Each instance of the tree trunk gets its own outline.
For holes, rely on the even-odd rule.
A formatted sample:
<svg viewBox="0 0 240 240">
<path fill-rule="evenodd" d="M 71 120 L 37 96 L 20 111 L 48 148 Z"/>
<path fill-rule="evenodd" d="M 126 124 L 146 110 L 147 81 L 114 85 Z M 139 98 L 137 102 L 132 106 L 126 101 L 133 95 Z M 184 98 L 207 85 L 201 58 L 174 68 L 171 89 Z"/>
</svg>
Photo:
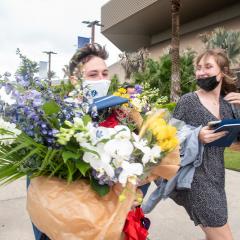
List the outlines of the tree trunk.
<svg viewBox="0 0 240 240">
<path fill-rule="evenodd" d="M 172 61 L 171 76 L 171 84 L 170 101 L 172 101 L 176 102 L 179 100 L 181 91 L 180 88 L 180 63 L 179 48 L 180 36 L 179 38 L 180 33 L 179 28 L 180 30 L 180 1 L 182 0 L 171 0 L 171 6 L 172 26 L 172 34 L 171 47 L 170 52 Z"/>
</svg>

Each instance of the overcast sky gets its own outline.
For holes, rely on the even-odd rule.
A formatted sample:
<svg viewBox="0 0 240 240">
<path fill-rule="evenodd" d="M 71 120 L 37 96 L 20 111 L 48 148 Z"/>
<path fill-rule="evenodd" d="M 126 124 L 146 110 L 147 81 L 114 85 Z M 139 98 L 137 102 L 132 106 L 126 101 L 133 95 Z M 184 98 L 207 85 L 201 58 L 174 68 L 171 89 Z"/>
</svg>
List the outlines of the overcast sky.
<svg viewBox="0 0 240 240">
<path fill-rule="evenodd" d="M 109 0 L 0 0 L 0 74 L 8 71 L 14 74 L 19 64 L 19 59 L 16 54 L 16 49 L 20 48 L 21 52 L 29 58 L 37 62 L 42 61 L 48 61 L 48 56 L 41 51 L 53 51 L 59 53 L 56 55 L 52 55 L 52 70 L 56 72 L 59 77 L 63 77 L 62 67 L 69 62 L 76 49 L 77 40 L 77 36 L 90 37 L 91 33 L 91 29 L 81 22 L 85 20 L 90 21 L 97 20 L 101 20 L 101 7 Z M 106 46 L 110 56 L 107 64 L 109 65 L 117 61 L 120 51 L 100 33 L 100 27 L 96 27 L 95 41 Z"/>
</svg>

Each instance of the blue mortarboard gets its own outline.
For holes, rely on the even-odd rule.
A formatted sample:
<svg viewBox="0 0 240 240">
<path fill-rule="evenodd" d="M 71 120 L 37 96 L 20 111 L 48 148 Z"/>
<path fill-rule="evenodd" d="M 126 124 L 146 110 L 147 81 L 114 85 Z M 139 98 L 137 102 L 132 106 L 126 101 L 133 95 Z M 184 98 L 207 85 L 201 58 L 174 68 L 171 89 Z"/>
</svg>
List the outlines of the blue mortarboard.
<svg viewBox="0 0 240 240">
<path fill-rule="evenodd" d="M 115 106 L 123 104 L 128 102 L 128 99 L 117 96 L 111 95 L 110 96 L 106 96 L 94 99 L 94 105 L 96 105 L 97 109 L 97 110 L 101 110 L 106 108 Z"/>
</svg>

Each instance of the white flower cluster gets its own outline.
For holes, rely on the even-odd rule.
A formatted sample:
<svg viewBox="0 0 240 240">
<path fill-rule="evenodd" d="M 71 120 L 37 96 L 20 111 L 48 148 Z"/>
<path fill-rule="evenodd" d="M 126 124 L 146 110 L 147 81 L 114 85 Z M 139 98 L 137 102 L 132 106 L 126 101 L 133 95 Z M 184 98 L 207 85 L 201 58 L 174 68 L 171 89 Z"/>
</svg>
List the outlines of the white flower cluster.
<svg viewBox="0 0 240 240">
<path fill-rule="evenodd" d="M 132 97 L 131 100 L 132 101 L 130 101 L 133 106 L 138 112 L 142 112 L 145 106 L 146 107 L 148 104 L 147 98 L 146 96 L 142 96 L 142 98 L 140 94 L 135 94 L 133 99 Z"/>
<path fill-rule="evenodd" d="M 85 151 L 83 156 L 83 160 L 91 165 L 91 167 L 99 173 L 99 176 L 106 174 L 110 180 L 120 182 L 124 186 L 129 181 L 136 185 L 137 176 L 143 175 L 144 165 L 149 162 L 155 162 L 156 158 L 160 158 L 161 150 L 159 146 L 153 146 L 153 148 L 149 148 L 147 140 L 138 138 L 139 136 L 131 132 L 129 128 L 122 125 L 118 125 L 113 128 L 95 127 L 90 121 L 86 126 L 85 130 L 75 134 L 74 136 L 81 147 L 83 147 Z M 136 150 L 141 151 L 142 159 L 134 160 L 134 153 Z M 116 169 L 120 169 L 120 174 L 118 174 L 116 179 Z M 74 125 L 80 122 L 79 120 L 75 119 Z"/>
<path fill-rule="evenodd" d="M 21 134 L 21 131 L 18 129 L 17 129 L 15 124 L 14 123 L 10 123 L 5 121 L 0 117 L 0 144 L 3 145 L 10 145 L 14 142 L 17 137 L 17 136 Z"/>
</svg>

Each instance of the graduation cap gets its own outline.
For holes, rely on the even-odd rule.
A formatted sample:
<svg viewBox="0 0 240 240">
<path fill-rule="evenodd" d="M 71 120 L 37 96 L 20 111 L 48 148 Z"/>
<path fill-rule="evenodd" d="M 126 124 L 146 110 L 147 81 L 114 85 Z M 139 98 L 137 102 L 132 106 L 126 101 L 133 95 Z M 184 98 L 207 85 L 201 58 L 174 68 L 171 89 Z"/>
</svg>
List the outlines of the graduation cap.
<svg viewBox="0 0 240 240">
<path fill-rule="evenodd" d="M 94 99 L 94 104 L 97 108 L 97 110 L 101 110 L 106 108 L 115 106 L 120 105 L 126 103 L 128 103 L 128 99 L 127 98 L 123 98 L 118 96 L 110 95 L 111 96 L 106 96 Z"/>
</svg>

